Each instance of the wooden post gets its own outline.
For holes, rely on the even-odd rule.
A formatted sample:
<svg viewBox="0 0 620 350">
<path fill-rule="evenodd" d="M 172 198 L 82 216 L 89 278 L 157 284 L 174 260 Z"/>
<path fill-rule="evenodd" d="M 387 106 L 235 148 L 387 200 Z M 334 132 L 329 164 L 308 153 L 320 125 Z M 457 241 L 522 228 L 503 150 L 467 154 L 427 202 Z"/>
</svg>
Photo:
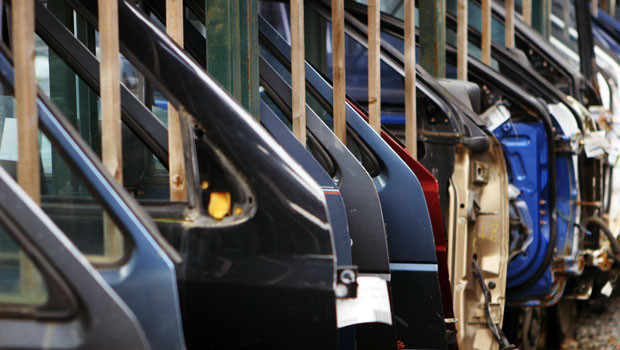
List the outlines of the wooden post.
<svg viewBox="0 0 620 350">
<path fill-rule="evenodd" d="M 590 5 L 591 3 L 591 7 L 592 15 L 596 17 L 598 16 L 598 0 L 591 0 Z"/>
<path fill-rule="evenodd" d="M 369 122 L 372 128 L 378 133 L 380 133 L 381 127 L 381 87 L 380 64 L 380 0 L 369 0 L 368 3 L 368 94 L 369 116 Z"/>
<path fill-rule="evenodd" d="M 522 5 L 522 13 L 524 20 L 527 25 L 531 26 L 532 22 L 532 0 L 523 0 Z"/>
<path fill-rule="evenodd" d="M 38 118 L 36 102 L 37 93 L 34 61 L 35 57 L 34 22 L 35 15 L 34 6 L 34 0 L 13 1 L 12 18 L 12 34 L 15 72 L 15 92 L 18 132 L 18 150 L 17 179 L 20 186 L 39 206 L 41 201 L 39 153 L 38 136 Z M 35 266 L 22 249 L 20 250 L 19 257 L 21 293 L 26 295 L 34 293 L 42 287 L 41 281 L 37 277 Z"/>
<path fill-rule="evenodd" d="M 616 0 L 609 0 L 609 14 L 610 16 L 615 18 L 616 6 Z"/>
<path fill-rule="evenodd" d="M 515 17 L 514 8 L 514 0 L 505 0 L 505 7 L 506 11 L 505 20 L 505 46 L 508 48 L 515 48 L 515 28 L 514 21 Z"/>
<path fill-rule="evenodd" d="M 34 62 L 35 54 L 34 31 L 34 0 L 13 1 L 12 19 L 13 43 L 15 74 L 15 91 L 18 131 L 18 154 L 17 175 L 18 183 L 34 201 L 40 204 L 40 175 L 38 133 L 38 119 L 36 103 L 36 97 L 37 93 Z"/>
<path fill-rule="evenodd" d="M 345 41 L 344 18 L 344 1 L 340 0 L 332 0 L 332 50 L 333 82 L 334 86 L 333 95 L 333 103 L 334 133 L 346 146 L 346 80 L 345 57 Z"/>
<path fill-rule="evenodd" d="M 119 53 L 118 12 L 117 1 L 98 0 L 101 59 L 100 79 L 101 85 L 102 151 L 102 159 L 105 166 L 119 183 L 123 183 L 122 170 L 122 155 L 120 107 L 120 76 Z"/>
<path fill-rule="evenodd" d="M 291 43 L 291 59 L 292 89 L 292 111 L 293 133 L 304 146 L 306 143 L 306 118 L 305 109 L 306 105 L 305 98 L 305 69 L 304 34 L 304 15 L 303 0 L 290 0 Z"/>
<path fill-rule="evenodd" d="M 462 80 L 467 80 L 468 76 L 468 0 L 458 0 L 457 19 L 457 79 Z"/>
<path fill-rule="evenodd" d="M 571 0 L 564 0 L 562 10 L 562 19 L 564 23 L 563 34 L 564 38 L 568 40 L 570 39 L 569 27 L 570 21 L 571 23 L 570 12 L 570 4 Z"/>
<path fill-rule="evenodd" d="M 187 193 L 185 169 L 181 125 L 179 117 L 179 113 L 174 106 L 169 103 L 168 108 L 168 132 L 169 154 L 169 174 L 170 196 L 170 201 L 187 201 Z M 184 46 L 183 37 L 183 0 L 166 0 L 166 29 L 169 36 L 178 44 L 182 47 Z"/>
<path fill-rule="evenodd" d="M 100 77 L 101 110 L 102 160 L 105 167 L 119 183 L 123 184 L 121 111 L 120 96 L 120 70 L 119 47 L 118 12 L 118 1 L 98 0 L 99 26 L 99 38 L 101 54 Z M 109 216 L 104 213 L 104 254 L 108 257 L 119 257 L 122 253 L 122 235 Z"/>
<path fill-rule="evenodd" d="M 15 93 L 18 130 L 18 153 L 17 178 L 20 185 L 36 203 L 40 204 L 40 177 L 38 131 L 38 119 L 36 103 L 36 93 L 37 95 L 34 61 L 35 55 L 34 32 L 34 1 L 14 1 L 13 6 L 12 17 L 13 43 L 15 74 Z"/>
<path fill-rule="evenodd" d="M 482 0 L 482 38 L 481 42 L 482 58 L 483 63 L 490 65 L 491 59 L 491 0 Z"/>
<path fill-rule="evenodd" d="M 416 108 L 416 46 L 415 17 L 415 0 L 405 0 L 405 78 L 405 114 L 406 118 L 405 125 L 406 148 L 415 160 L 417 158 L 417 131 Z"/>
</svg>

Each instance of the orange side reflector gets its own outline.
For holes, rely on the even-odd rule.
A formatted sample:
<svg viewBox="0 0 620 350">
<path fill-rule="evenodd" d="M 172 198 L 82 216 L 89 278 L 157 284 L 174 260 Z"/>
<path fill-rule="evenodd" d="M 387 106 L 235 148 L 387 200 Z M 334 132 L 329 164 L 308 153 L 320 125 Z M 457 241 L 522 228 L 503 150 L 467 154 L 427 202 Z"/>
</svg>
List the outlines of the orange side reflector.
<svg viewBox="0 0 620 350">
<path fill-rule="evenodd" d="M 220 220 L 229 215 L 231 208 L 231 196 L 229 192 L 211 192 L 208 210 L 209 215 L 218 220 Z"/>
</svg>

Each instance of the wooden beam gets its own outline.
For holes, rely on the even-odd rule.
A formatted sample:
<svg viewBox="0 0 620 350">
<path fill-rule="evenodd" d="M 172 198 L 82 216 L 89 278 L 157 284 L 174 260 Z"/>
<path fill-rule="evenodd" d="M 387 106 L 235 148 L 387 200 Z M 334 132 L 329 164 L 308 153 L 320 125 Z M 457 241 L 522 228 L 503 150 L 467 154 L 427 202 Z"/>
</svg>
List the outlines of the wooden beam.
<svg viewBox="0 0 620 350">
<path fill-rule="evenodd" d="M 102 156 L 103 164 L 119 183 L 123 183 L 122 164 L 122 155 L 120 91 L 119 39 L 118 24 L 118 7 L 116 1 L 98 0 L 101 61 L 100 77 L 101 87 L 101 110 Z"/>
<path fill-rule="evenodd" d="M 368 94 L 369 116 L 369 122 L 372 128 L 378 133 L 380 133 L 381 127 L 381 86 L 380 63 L 380 0 L 369 0 L 368 3 Z"/>
<path fill-rule="evenodd" d="M 169 103 L 168 108 L 168 140 L 169 146 L 169 175 L 170 197 L 170 201 L 187 201 L 187 196 L 186 177 L 182 136 L 181 123 L 179 117 L 179 113 L 174 106 Z M 183 16 L 183 0 L 166 0 L 166 29 L 168 34 L 179 46 L 183 47 L 184 43 Z"/>
<path fill-rule="evenodd" d="M 562 14 L 562 19 L 564 23 L 563 34 L 563 35 L 566 40 L 570 40 L 569 25 L 570 22 L 571 24 L 570 9 L 570 4 L 571 0 L 565 0 L 563 1 Z"/>
<path fill-rule="evenodd" d="M 344 19 L 344 1 L 338 0 L 332 0 L 332 52 L 333 82 L 334 86 L 333 95 L 334 133 L 346 146 L 346 81 L 345 58 L 345 42 Z"/>
<path fill-rule="evenodd" d="M 405 0 L 405 114 L 406 118 L 405 125 L 406 148 L 415 160 L 417 158 L 417 131 L 416 108 L 416 42 L 415 19 L 415 0 Z"/>
<path fill-rule="evenodd" d="M 505 46 L 508 48 L 515 48 L 515 26 L 514 21 L 515 19 L 514 0 L 505 0 L 505 7 L 506 11 L 505 20 Z"/>
<path fill-rule="evenodd" d="M 596 17 L 598 16 L 598 10 L 599 6 L 598 4 L 598 0 L 591 0 L 590 5 L 591 3 L 591 7 L 592 15 Z"/>
<path fill-rule="evenodd" d="M 101 121 L 102 149 L 102 161 L 105 167 L 119 183 L 123 185 L 121 108 L 120 99 L 120 70 L 118 16 L 118 1 L 98 0 L 99 26 L 99 37 L 101 61 L 100 66 Z M 123 247 L 122 234 L 108 215 L 104 213 L 103 221 L 104 235 L 104 254 L 114 260 L 122 255 Z"/>
<path fill-rule="evenodd" d="M 292 89 L 292 111 L 293 133 L 304 146 L 306 143 L 306 116 L 305 109 L 306 105 L 305 98 L 305 74 L 304 29 L 304 15 L 303 0 L 290 0 L 291 43 L 291 59 Z"/>
<path fill-rule="evenodd" d="M 17 178 L 20 185 L 36 203 L 40 204 L 40 175 L 38 133 L 38 119 L 36 103 L 37 90 L 36 85 L 34 60 L 35 56 L 34 23 L 34 0 L 13 1 L 12 19 L 12 30 L 15 73 L 15 93 L 18 129 L 18 153 Z"/>
<path fill-rule="evenodd" d="M 457 79 L 462 80 L 467 80 L 468 76 L 468 0 L 458 0 L 457 19 Z"/>
<path fill-rule="evenodd" d="M 482 0 L 482 38 L 481 42 L 482 58 L 483 63 L 490 65 L 491 59 L 491 0 Z"/>
<path fill-rule="evenodd" d="M 523 0 L 522 7 L 522 13 L 524 20 L 527 25 L 531 26 L 532 22 L 532 0 Z"/>
</svg>

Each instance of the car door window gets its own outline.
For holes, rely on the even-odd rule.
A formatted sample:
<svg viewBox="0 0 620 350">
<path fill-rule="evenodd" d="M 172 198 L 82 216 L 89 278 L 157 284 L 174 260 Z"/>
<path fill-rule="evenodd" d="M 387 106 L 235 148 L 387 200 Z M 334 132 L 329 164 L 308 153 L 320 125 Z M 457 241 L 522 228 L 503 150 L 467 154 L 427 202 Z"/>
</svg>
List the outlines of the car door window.
<svg viewBox="0 0 620 350">
<path fill-rule="evenodd" d="M 48 299 L 48 292 L 39 270 L 31 260 L 15 241 L 4 224 L 0 221 L 0 304 L 44 305 Z"/>
<path fill-rule="evenodd" d="M 112 221 L 105 213 L 102 207 L 94 197 L 84 183 L 64 160 L 61 155 L 44 135 L 39 131 L 39 158 L 41 174 L 41 204 L 43 209 L 52 219 L 56 224 L 92 263 L 101 267 L 116 265 L 122 261 L 128 246 L 120 231 Z M 10 90 L 0 84 L 0 164 L 15 178 L 18 158 L 17 147 L 18 142 L 17 133 L 17 121 L 15 111 L 15 101 Z"/>
<path fill-rule="evenodd" d="M 100 100 L 96 92 L 72 70 L 66 62 L 37 35 L 36 40 L 36 74 L 38 84 L 79 132 L 96 154 L 101 155 L 101 121 Z M 123 124 L 122 138 L 124 186 L 137 200 L 169 200 L 169 174 L 167 168 L 128 126 Z M 157 90 L 144 81 L 136 69 L 121 54 L 122 80 L 123 85 L 136 96 L 166 125 L 167 121 L 167 102 Z M 50 10 L 94 54 L 98 47 L 98 33 L 72 10 L 59 11 L 52 8 Z M 69 170 L 57 167 L 53 179 L 56 191 L 65 188 L 69 190 L 77 185 Z M 56 157 L 55 153 L 50 156 Z"/>
</svg>

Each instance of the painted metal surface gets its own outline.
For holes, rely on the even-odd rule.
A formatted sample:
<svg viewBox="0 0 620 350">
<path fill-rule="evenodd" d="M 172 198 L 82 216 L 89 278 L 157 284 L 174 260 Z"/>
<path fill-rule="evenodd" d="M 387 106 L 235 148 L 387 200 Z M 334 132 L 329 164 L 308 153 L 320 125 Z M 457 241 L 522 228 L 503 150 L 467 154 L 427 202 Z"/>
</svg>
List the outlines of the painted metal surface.
<svg viewBox="0 0 620 350">
<path fill-rule="evenodd" d="M 178 278 L 185 335 L 188 346 L 222 348 L 251 343 L 259 347 L 290 347 L 303 343 L 306 348 L 334 348 L 337 343 L 334 288 L 335 266 L 332 235 L 322 190 L 301 167 L 288 156 L 269 134 L 205 73 L 199 65 L 182 51 L 141 12 L 128 3 L 122 1 L 119 5 L 119 19 L 122 53 L 146 75 L 176 107 L 185 111 L 184 120 L 193 127 L 194 144 L 199 157 L 192 172 L 199 187 L 201 179 L 208 175 L 205 160 L 218 163 L 234 175 L 230 178 L 246 189 L 242 215 L 217 222 L 205 214 L 202 200 L 194 199 L 192 215 L 168 220 L 162 216 L 159 224 L 167 238 L 179 249 L 185 260 L 178 270 Z M 96 23 L 93 1 L 71 1 L 77 11 L 92 23 Z M 202 192 L 194 189 L 194 197 Z"/>
<path fill-rule="evenodd" d="M 370 273 L 389 274 L 389 260 L 385 229 L 381 207 L 381 203 L 371 178 L 357 159 L 339 140 L 313 109 L 307 107 L 307 129 L 334 162 L 332 178 L 337 184 L 343 197 L 352 245 L 351 246 L 352 262 L 357 265 L 362 273 Z M 273 99 L 279 99 L 287 110 L 291 110 L 290 99 L 291 90 L 290 83 L 284 76 L 289 72 L 273 57 L 265 49 L 261 54 L 261 80 L 265 88 L 272 90 L 267 94 Z M 290 124 L 290 113 L 286 113 L 285 117 Z"/>
<path fill-rule="evenodd" d="M 278 117 L 272 106 L 261 100 L 261 123 L 282 146 L 317 182 L 321 187 L 325 195 L 328 209 L 333 230 L 337 256 L 337 262 L 339 266 L 352 265 L 351 248 L 354 243 L 349 235 L 346 210 L 340 190 L 329 175 L 313 157 L 309 150 L 303 147 L 286 126 Z"/>
<path fill-rule="evenodd" d="M 149 344 L 144 332 L 132 311 L 111 288 L 63 233 L 43 211 L 19 186 L 4 169 L 0 169 L 0 190 L 2 195 L 0 202 L 3 229 L 7 227 L 18 245 L 28 254 L 44 277 L 50 303 L 39 307 L 24 305 L 18 315 L 0 317 L 0 347 L 14 349 L 28 349 L 48 347 L 67 348 L 99 348 L 103 346 L 116 348 L 149 349 Z"/>
<path fill-rule="evenodd" d="M 436 255 L 434 251 L 433 235 L 422 189 L 415 176 L 398 156 L 370 127 L 360 115 L 347 105 L 347 123 L 373 151 L 381 161 L 383 170 L 373 178 L 381 199 L 384 216 L 386 222 L 391 263 L 423 263 L 435 265 L 433 273 L 437 279 Z M 408 346 L 425 346 L 430 347 L 445 346 L 445 340 L 442 310 L 440 305 L 438 283 L 423 288 L 419 283 L 429 279 L 413 277 L 415 273 L 422 274 L 422 270 L 412 269 L 401 269 L 400 265 L 392 266 L 392 284 L 394 313 L 408 323 L 400 322 L 396 324 L 398 337 Z M 331 105 L 332 93 L 330 85 L 307 63 L 306 74 L 309 85 L 316 90 L 323 100 Z M 423 308 L 431 308 L 440 312 L 441 320 L 430 317 L 424 312 L 424 320 L 419 316 L 413 317 L 409 312 L 413 302 Z M 288 58 L 287 43 L 271 29 L 271 42 L 283 57 Z M 259 25 L 261 33 L 266 33 L 268 26 L 261 21 Z M 419 296 L 405 298 L 404 289 Z M 417 231 L 415 235 L 411 235 L 410 227 L 417 227 L 424 231 Z M 423 328 L 429 332 L 423 335 L 418 331 Z M 415 215 L 406 214 L 403 208 Z M 408 190 L 403 194 L 403 187 Z M 421 203 L 414 198 L 422 199 Z M 410 223 L 413 218 L 415 224 Z M 435 294 L 430 292 L 436 290 Z"/>
</svg>

